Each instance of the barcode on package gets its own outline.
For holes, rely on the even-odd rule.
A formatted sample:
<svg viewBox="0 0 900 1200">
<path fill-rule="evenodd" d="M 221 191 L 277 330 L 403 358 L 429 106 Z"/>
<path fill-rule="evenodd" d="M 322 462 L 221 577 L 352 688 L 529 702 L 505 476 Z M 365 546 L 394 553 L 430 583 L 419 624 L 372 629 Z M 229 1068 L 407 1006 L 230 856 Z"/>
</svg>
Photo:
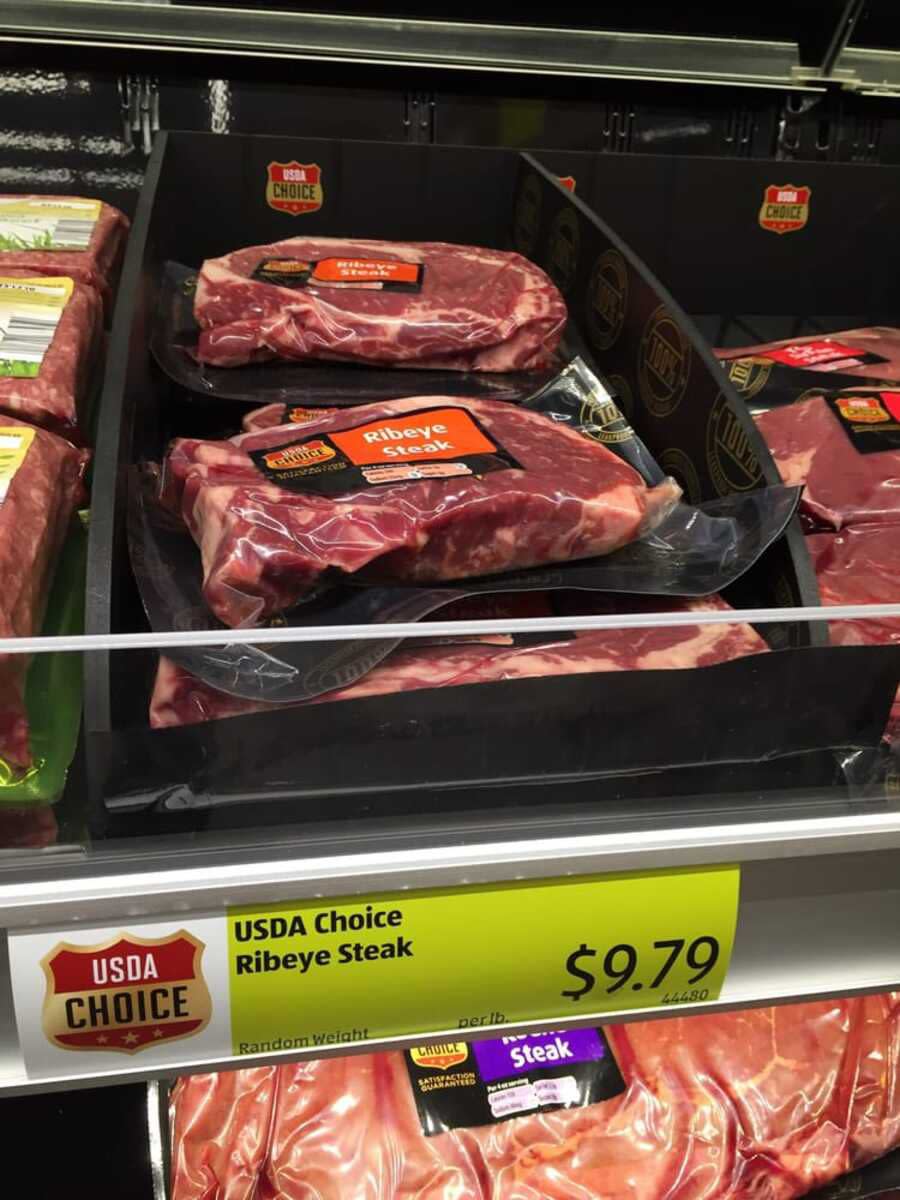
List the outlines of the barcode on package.
<svg viewBox="0 0 900 1200">
<path fill-rule="evenodd" d="M 39 365 L 51 344 L 58 324 L 59 314 L 54 317 L 33 317 L 11 316 L 5 330 L 0 337 L 0 355 L 3 359 L 20 361 Z"/>
<path fill-rule="evenodd" d="M 26 279 L 0 277 L 0 378 L 32 378 L 38 375 L 57 331 L 61 317 L 72 294 L 73 282 L 69 277 Z"/>
<path fill-rule="evenodd" d="M 91 220 L 64 218 L 57 221 L 51 236 L 54 247 L 82 250 L 86 250 L 89 245 L 95 222 Z"/>
</svg>

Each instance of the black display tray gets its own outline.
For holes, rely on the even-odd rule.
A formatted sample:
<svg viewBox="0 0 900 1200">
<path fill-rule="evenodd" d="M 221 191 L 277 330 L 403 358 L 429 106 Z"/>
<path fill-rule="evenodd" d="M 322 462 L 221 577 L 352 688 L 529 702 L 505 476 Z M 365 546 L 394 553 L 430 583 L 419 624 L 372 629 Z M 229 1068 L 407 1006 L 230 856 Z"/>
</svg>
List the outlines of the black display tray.
<svg viewBox="0 0 900 1200">
<path fill-rule="evenodd" d="M 622 394 L 632 422 L 694 501 L 777 482 L 777 471 L 748 414 L 691 320 L 645 265 L 599 217 L 532 157 L 507 150 L 171 133 L 157 139 L 137 212 L 117 307 L 100 417 L 90 549 L 87 629 L 98 634 L 146 627 L 129 566 L 125 534 L 128 468 L 141 459 L 161 456 L 171 435 L 217 435 L 238 423 L 244 407 L 191 403 L 157 367 L 147 349 L 165 261 L 195 263 L 235 248 L 305 233 L 459 242 L 518 248 L 546 268 L 568 298 L 572 341 L 585 345 Z M 454 688 L 353 703 L 380 732 L 371 747 L 382 789 L 391 790 L 390 773 L 410 729 L 403 705 L 413 709 L 432 750 L 428 764 L 396 786 L 455 790 L 461 809 L 487 786 L 553 783 L 552 798 L 565 800 L 565 785 L 581 772 L 625 779 L 676 766 L 702 773 L 669 785 L 674 792 L 705 790 L 711 764 L 743 761 L 747 787 L 753 787 L 755 760 L 767 759 L 758 786 L 771 786 L 771 760 L 798 753 L 804 765 L 792 782 L 820 784 L 834 776 L 834 747 L 874 744 L 890 698 L 887 659 L 876 650 L 859 655 L 853 667 L 854 703 L 846 705 L 851 664 L 840 651 L 828 652 L 818 669 L 817 688 L 830 698 L 831 714 L 815 736 L 788 736 L 798 725 L 782 683 L 786 660 L 764 654 L 747 674 L 755 682 L 721 697 L 722 707 L 710 712 L 707 671 L 672 672 L 678 679 L 663 688 L 682 736 L 654 740 L 646 721 L 648 707 L 664 720 L 652 697 L 659 675 L 590 675 L 574 681 L 543 679 L 464 690 L 474 720 L 460 726 Z M 161 764 L 172 762 L 172 786 L 186 784 L 179 757 L 163 747 L 178 742 L 193 746 L 214 771 L 226 744 L 239 745 L 266 721 L 247 717 L 201 726 L 170 739 L 146 732 L 148 690 L 135 682 L 151 677 L 155 655 L 88 654 L 85 711 L 92 789 L 118 808 L 137 780 L 122 788 L 121 763 L 157 760 L 146 800 L 154 807 Z M 247 803 L 320 797 L 336 786 L 342 751 L 356 741 L 343 704 L 277 716 L 294 749 L 279 756 L 278 780 L 237 779 Z M 797 523 L 728 595 L 736 606 L 817 605 L 815 581 Z M 268 163 L 295 161 L 320 165 L 325 200 L 319 210 L 293 218 L 266 203 Z M 492 689 L 512 687 L 534 719 L 505 727 L 503 753 L 481 738 L 476 715 Z M 576 694 L 598 721 L 598 740 L 589 763 L 577 756 L 561 771 L 560 749 L 586 737 L 583 725 L 574 736 L 568 694 Z M 824 642 L 824 624 L 761 627 L 774 647 Z M 343 729 L 311 776 L 304 729 Z M 721 744 L 717 729 L 748 729 L 741 754 L 739 735 Z M 619 301 L 603 289 L 612 271 Z M 803 678 L 806 660 L 800 656 L 791 670 Z M 539 726 L 547 758 L 531 739 Z"/>
</svg>

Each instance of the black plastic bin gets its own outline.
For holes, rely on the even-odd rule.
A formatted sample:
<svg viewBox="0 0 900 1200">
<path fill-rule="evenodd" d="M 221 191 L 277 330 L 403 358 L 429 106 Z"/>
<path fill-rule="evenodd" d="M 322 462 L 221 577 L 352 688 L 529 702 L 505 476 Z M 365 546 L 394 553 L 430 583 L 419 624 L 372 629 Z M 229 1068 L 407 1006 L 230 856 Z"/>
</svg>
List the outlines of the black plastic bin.
<svg viewBox="0 0 900 1200">
<path fill-rule="evenodd" d="M 532 157 L 504 150 L 168 133 L 157 138 L 131 237 L 116 313 L 99 424 L 89 565 L 87 629 L 94 634 L 146 628 L 126 546 L 126 479 L 132 464 L 162 454 L 170 436 L 222 429 L 222 408 L 186 398 L 154 364 L 147 346 L 164 263 L 169 259 L 192 265 L 235 248 L 303 233 L 460 242 L 518 248 L 548 269 L 566 295 L 575 337 L 590 348 L 627 400 L 632 422 L 695 501 L 778 481 L 777 472 L 743 405 L 690 319 L 644 265 L 589 208 Z M 383 697 L 150 733 L 145 713 L 156 655 L 128 653 L 86 655 L 86 727 L 93 788 L 114 811 L 238 808 L 269 799 L 335 815 L 328 798 L 342 796 L 348 811 L 378 812 L 378 797 L 406 795 L 411 808 L 427 808 L 440 791 L 444 806 L 577 798 L 586 779 L 606 779 L 603 793 L 617 798 L 791 785 L 824 786 L 839 777 L 834 747 L 877 745 L 897 671 L 889 657 L 865 647 L 851 659 L 837 650 L 811 648 L 764 655 L 695 672 L 668 671 L 531 680 Z M 817 605 L 816 582 L 796 523 L 727 596 L 736 606 Z M 269 163 L 296 161 L 321 167 L 322 207 L 297 217 L 273 210 L 265 200 Z M 598 278 L 611 270 L 621 284 L 613 340 L 597 315 Z M 774 646 L 825 643 L 824 624 L 762 627 Z M 781 754 L 793 755 L 786 775 L 776 767 Z M 580 155 L 575 175 L 597 156 Z M 858 686 L 847 695 L 851 670 Z"/>
</svg>

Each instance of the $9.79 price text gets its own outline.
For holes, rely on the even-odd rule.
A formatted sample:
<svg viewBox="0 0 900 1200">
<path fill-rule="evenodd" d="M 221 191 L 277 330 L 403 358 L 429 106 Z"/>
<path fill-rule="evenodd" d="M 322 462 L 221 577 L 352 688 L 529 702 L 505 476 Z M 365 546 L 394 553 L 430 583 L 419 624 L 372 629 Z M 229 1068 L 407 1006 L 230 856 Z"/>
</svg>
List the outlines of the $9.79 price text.
<svg viewBox="0 0 900 1200">
<path fill-rule="evenodd" d="M 702 935 L 689 940 L 680 938 L 653 941 L 651 951 L 640 952 L 633 944 L 622 942 L 600 952 L 583 942 L 566 958 L 566 970 L 576 985 L 561 991 L 561 995 L 576 1002 L 591 994 L 598 985 L 606 995 L 612 995 L 629 986 L 635 993 L 645 989 L 652 993 L 667 988 L 661 996 L 647 997 L 650 1003 L 671 1004 L 701 1002 L 709 997 L 708 989 L 695 987 L 714 969 L 720 954 L 720 941 L 712 935 Z"/>
</svg>

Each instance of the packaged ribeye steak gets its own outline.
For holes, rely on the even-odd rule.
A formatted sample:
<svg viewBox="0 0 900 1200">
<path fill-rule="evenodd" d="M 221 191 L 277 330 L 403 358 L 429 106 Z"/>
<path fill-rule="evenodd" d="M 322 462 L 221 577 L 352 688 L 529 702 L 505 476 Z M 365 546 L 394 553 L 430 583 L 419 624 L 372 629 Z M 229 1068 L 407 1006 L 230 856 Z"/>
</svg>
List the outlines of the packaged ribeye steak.
<svg viewBox="0 0 900 1200">
<path fill-rule="evenodd" d="M 0 195 L 0 275 L 14 271 L 34 275 L 66 275 L 82 283 L 92 285 L 108 303 L 129 228 L 128 219 L 113 206 L 97 200 L 71 196 L 43 195 Z"/>
<path fill-rule="evenodd" d="M 878 379 L 900 379 L 900 328 L 876 326 L 824 334 L 820 333 L 737 348 L 718 349 L 714 352 L 723 360 L 755 358 L 779 366 L 828 374 L 835 373 Z"/>
<path fill-rule="evenodd" d="M 793 402 L 813 389 L 850 387 L 862 383 L 890 382 L 900 380 L 900 329 L 889 327 L 867 327 L 826 334 L 821 333 L 731 349 L 718 349 L 714 352 L 723 362 L 732 383 L 754 409 L 759 410 Z"/>
<path fill-rule="evenodd" d="M 534 566 L 606 555 L 636 539 L 668 515 L 680 493 L 671 479 L 649 488 L 635 470 L 599 442 L 540 413 L 496 401 L 430 396 L 407 398 L 334 413 L 297 429 L 278 427 L 221 441 L 175 440 L 167 458 L 163 493 L 168 504 L 180 512 L 202 553 L 205 599 L 213 613 L 229 627 L 249 626 L 298 603 L 329 579 L 376 571 L 379 582 L 416 584 L 490 575 Z"/>
<path fill-rule="evenodd" d="M 900 994 L 890 993 L 736 1012 L 720 1012 L 580 1030 L 455 1043 L 194 1076 L 179 1080 L 171 1094 L 172 1200 L 204 1200 L 208 1197 L 337 1200 L 705 1200 L 793 1200 L 881 1156 L 900 1143 L 900 1096 L 894 1072 L 900 1049 Z"/>
<path fill-rule="evenodd" d="M 808 528 L 837 529 L 856 524 L 900 522 L 900 391 L 866 388 L 817 392 L 792 404 L 756 414 L 755 420 L 786 484 L 805 486 L 800 510 Z"/>
<path fill-rule="evenodd" d="M 883 525 L 873 524 L 845 528 L 839 533 L 825 532 L 808 536 L 807 542 L 816 572 L 822 603 L 829 606 L 841 605 L 894 604 L 900 602 L 900 523 Z M 900 645 L 900 618 L 874 617 L 863 619 L 831 621 L 829 627 L 831 641 L 837 645 Z M 900 694 L 897 695 L 886 736 L 890 741 L 900 733 Z"/>
<path fill-rule="evenodd" d="M 0 637 L 28 637 L 39 631 L 58 553 L 80 495 L 87 454 L 56 435 L 6 416 L 0 418 Z M 31 760 L 24 696 L 27 655 L 0 654 L 0 768 L 13 774 L 29 767 Z"/>
<path fill-rule="evenodd" d="M 728 624 L 600 630 L 558 634 L 531 635 L 524 644 L 509 644 L 513 639 L 468 640 L 426 645 L 419 638 L 408 641 L 353 685 L 315 697 L 314 703 L 352 699 L 410 691 L 527 678 L 612 671 L 701 667 L 768 650 L 765 641 L 748 624 Z M 212 687 L 166 657 L 161 657 L 150 707 L 150 724 L 157 729 L 258 712 L 274 711 L 283 706 L 241 699 Z M 590 606 L 595 612 L 678 611 L 727 611 L 728 607 L 719 597 L 673 603 L 657 599 L 642 602 L 636 598 L 594 598 Z M 451 612 L 439 613 L 441 619 L 452 619 Z"/>
<path fill-rule="evenodd" d="M 0 277 L 0 414 L 6 412 L 69 437 L 79 438 L 86 432 L 78 427 L 92 384 L 103 315 L 99 294 L 91 287 L 64 276 L 23 277 L 14 273 Z"/>
<path fill-rule="evenodd" d="M 566 320 L 566 306 L 557 288 L 540 268 L 516 253 L 436 242 L 403 243 L 369 240 L 301 237 L 243 249 L 204 262 L 197 282 L 194 312 L 201 331 L 196 355 L 204 363 L 228 367 L 265 359 L 328 360 L 387 365 L 504 372 L 549 366 Z"/>
</svg>

